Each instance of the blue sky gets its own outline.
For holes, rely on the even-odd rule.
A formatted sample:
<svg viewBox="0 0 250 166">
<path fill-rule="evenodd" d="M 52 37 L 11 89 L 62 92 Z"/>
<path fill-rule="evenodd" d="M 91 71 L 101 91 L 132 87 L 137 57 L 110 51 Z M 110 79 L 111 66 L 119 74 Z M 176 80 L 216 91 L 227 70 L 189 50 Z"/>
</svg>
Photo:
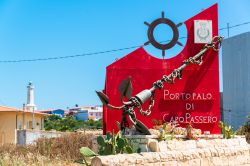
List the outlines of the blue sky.
<svg viewBox="0 0 250 166">
<path fill-rule="evenodd" d="M 147 41 L 147 27 L 143 23 L 144 21 L 151 22 L 155 19 L 160 17 L 161 12 L 164 11 L 166 17 L 177 23 L 185 21 L 202 10 L 218 2 L 219 6 L 219 28 L 225 28 L 228 22 L 232 25 L 250 21 L 250 0 L 241 0 L 237 1 L 233 0 L 211 0 L 207 1 L 195 0 L 128 0 L 124 1 L 112 0 L 107 1 L 95 0 L 0 0 L 0 60 L 8 60 L 29 59 L 72 55 L 102 51 L 140 45 Z M 26 102 L 26 87 L 29 81 L 33 82 L 35 86 L 35 102 L 40 109 L 53 108 L 62 108 L 71 107 L 76 104 L 81 105 L 94 105 L 101 104 L 94 91 L 104 89 L 105 67 L 119 58 L 123 57 L 134 49 L 116 52 L 61 60 L 15 63 L 0 63 L 1 82 L 0 91 L 0 105 L 5 105 L 15 107 L 22 107 L 22 104 Z M 230 36 L 249 31 L 250 24 L 236 28 L 230 29 Z M 169 30 L 163 27 L 157 31 L 158 35 L 157 40 L 167 40 L 166 36 L 162 37 L 162 33 Z M 150 53 L 160 57 L 160 52 L 150 46 L 145 49 Z M 182 49 L 177 48 L 169 52 L 166 56 L 172 56 Z M 181 28 L 180 36 L 186 36 L 185 27 Z M 227 31 L 220 31 L 220 34 L 227 36 Z"/>
</svg>

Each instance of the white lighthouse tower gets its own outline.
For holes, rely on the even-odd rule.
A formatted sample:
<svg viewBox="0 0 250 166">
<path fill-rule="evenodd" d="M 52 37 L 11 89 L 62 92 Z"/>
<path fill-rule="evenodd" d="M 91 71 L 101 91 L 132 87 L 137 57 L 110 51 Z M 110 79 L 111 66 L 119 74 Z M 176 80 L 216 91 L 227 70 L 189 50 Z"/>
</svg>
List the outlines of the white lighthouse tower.
<svg viewBox="0 0 250 166">
<path fill-rule="evenodd" d="M 26 110 L 28 111 L 32 111 L 37 110 L 37 108 L 34 102 L 34 87 L 32 83 L 30 81 L 27 87 L 27 99 Z"/>
</svg>

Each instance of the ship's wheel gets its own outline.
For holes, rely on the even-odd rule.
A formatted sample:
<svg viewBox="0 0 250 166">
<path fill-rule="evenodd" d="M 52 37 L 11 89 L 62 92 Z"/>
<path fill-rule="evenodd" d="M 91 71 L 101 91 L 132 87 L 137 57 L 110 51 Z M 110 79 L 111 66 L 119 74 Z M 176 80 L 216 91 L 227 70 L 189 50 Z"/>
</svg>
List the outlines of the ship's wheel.
<svg viewBox="0 0 250 166">
<path fill-rule="evenodd" d="M 162 50 L 162 55 L 164 59 L 165 56 L 165 50 L 169 49 L 173 47 L 177 44 L 181 46 L 184 46 L 178 41 L 179 37 L 179 34 L 178 27 L 182 25 L 182 23 L 177 24 L 177 25 L 172 21 L 171 20 L 164 17 L 164 12 L 162 12 L 162 17 L 155 20 L 150 24 L 147 22 L 145 22 L 143 23 L 149 27 L 148 30 L 147 34 L 148 38 L 148 41 L 143 44 L 146 45 L 147 45 L 151 43 L 153 46 L 161 50 Z M 155 28 L 160 24 L 165 24 L 169 26 L 172 30 L 173 32 L 173 36 L 171 40 L 169 40 L 169 42 L 165 44 L 163 44 L 160 42 L 156 41 L 156 39 L 154 37 L 154 32 Z"/>
</svg>

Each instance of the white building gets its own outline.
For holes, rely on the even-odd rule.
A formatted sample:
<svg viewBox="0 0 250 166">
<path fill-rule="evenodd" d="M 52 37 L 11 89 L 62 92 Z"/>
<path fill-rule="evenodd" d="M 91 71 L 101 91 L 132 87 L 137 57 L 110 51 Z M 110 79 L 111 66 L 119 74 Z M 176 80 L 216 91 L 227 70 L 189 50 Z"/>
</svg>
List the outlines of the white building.
<svg viewBox="0 0 250 166">
<path fill-rule="evenodd" d="M 89 119 L 98 120 L 102 118 L 103 116 L 103 110 L 102 106 L 82 106 L 78 107 L 69 109 L 69 114 L 71 114 L 77 117 L 77 119 L 81 120 L 85 120 Z"/>
<path fill-rule="evenodd" d="M 88 109 L 88 115 L 89 119 L 98 120 L 102 118 L 103 116 L 103 110 L 102 106 L 96 106 L 92 107 L 88 107 L 87 111 Z M 84 109 L 86 109 L 86 107 L 81 107 Z"/>
<path fill-rule="evenodd" d="M 37 108 L 34 102 L 34 87 L 32 83 L 30 81 L 27 87 L 27 102 L 25 106 L 25 110 L 29 111 L 33 111 L 38 109 Z"/>
</svg>

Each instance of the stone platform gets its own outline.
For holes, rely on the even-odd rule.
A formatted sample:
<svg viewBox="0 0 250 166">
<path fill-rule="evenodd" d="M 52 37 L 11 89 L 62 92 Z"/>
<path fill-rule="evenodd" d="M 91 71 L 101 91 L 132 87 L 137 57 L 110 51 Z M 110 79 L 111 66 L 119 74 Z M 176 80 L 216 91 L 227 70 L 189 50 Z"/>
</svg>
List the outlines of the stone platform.
<svg viewBox="0 0 250 166">
<path fill-rule="evenodd" d="M 104 156 L 98 156 L 93 159 L 91 164 L 95 166 L 118 166 L 129 165 L 138 166 L 142 165 L 155 166 L 195 166 L 227 166 L 231 165 L 238 166 L 250 166 L 250 144 L 247 143 L 245 137 L 238 137 L 231 139 L 211 139 L 207 140 L 203 139 L 182 141 L 175 140 L 156 142 L 155 138 L 150 138 L 146 139 L 140 138 L 141 144 L 147 144 L 148 152 L 137 153 L 131 154 L 123 154 Z M 147 142 L 144 140 L 148 140 Z"/>
</svg>

